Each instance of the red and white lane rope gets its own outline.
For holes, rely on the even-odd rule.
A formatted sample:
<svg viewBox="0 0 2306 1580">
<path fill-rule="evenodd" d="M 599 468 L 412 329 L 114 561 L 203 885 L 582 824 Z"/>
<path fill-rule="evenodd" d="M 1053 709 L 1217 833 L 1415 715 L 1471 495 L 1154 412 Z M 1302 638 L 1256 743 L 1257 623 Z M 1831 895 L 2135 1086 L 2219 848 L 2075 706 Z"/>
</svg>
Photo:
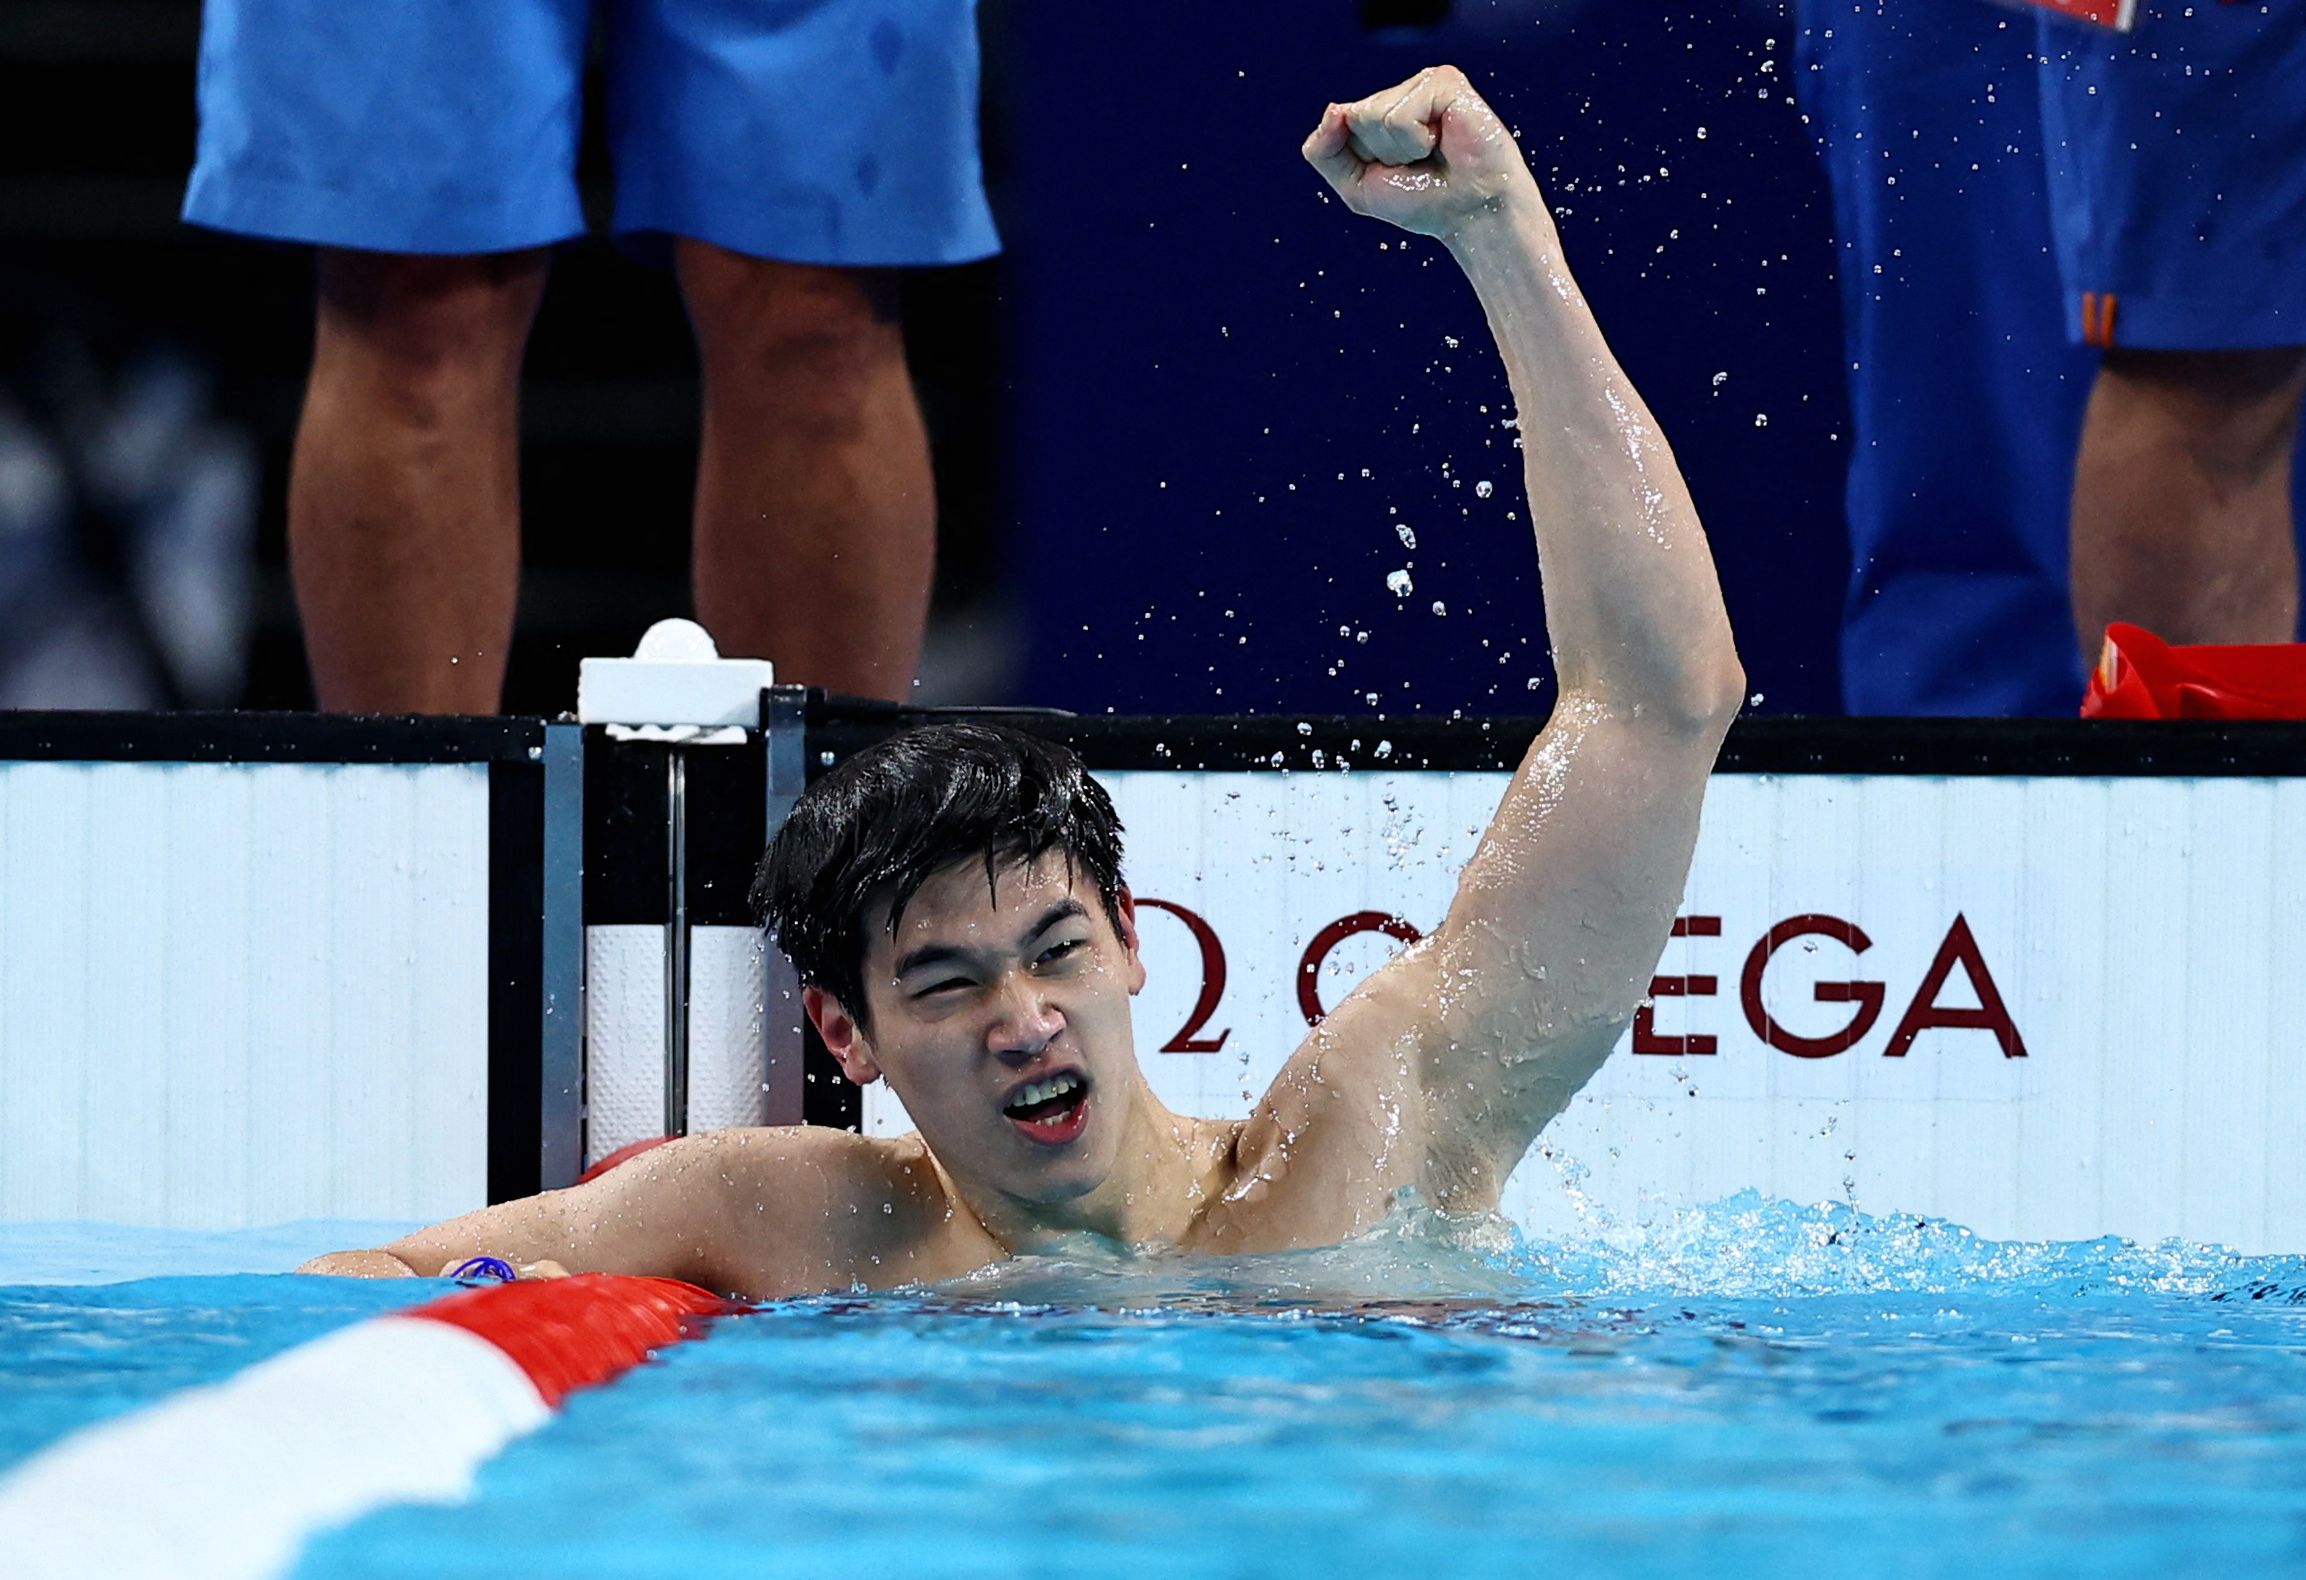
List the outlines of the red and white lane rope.
<svg viewBox="0 0 2306 1580">
<path fill-rule="evenodd" d="M 452 1502 L 469 1495 L 477 1468 L 507 1443 L 542 1424 L 570 1392 L 618 1376 L 659 1349 L 700 1332 L 701 1319 L 733 1308 L 695 1286 L 664 1279 L 582 1275 L 475 1290 L 358 1323 L 253 1366 L 221 1383 L 187 1390 L 131 1415 L 81 1430 L 29 1459 L 0 1481 L 0 1574 L 15 1580 L 101 1576 L 109 1580 L 251 1580 L 285 1570 L 315 1533 L 398 1501 Z"/>
</svg>

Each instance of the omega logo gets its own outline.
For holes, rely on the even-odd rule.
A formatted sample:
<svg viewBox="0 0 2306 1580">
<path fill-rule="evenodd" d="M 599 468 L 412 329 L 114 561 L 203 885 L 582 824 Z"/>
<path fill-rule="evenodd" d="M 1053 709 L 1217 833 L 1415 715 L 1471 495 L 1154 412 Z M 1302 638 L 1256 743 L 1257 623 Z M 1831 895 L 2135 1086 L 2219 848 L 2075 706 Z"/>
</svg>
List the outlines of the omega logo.
<svg viewBox="0 0 2306 1580">
<path fill-rule="evenodd" d="M 1227 980 L 1226 952 L 1214 928 L 1200 914 L 1172 901 L 1140 897 L 1137 906 L 1163 911 L 1178 917 L 1189 929 L 1199 949 L 1202 973 L 1201 989 L 1184 1025 L 1159 1048 L 1164 1053 L 1213 1053 L 1223 1050 L 1230 1028 L 1208 1038 L 1201 1034 L 1219 1005 Z M 1342 917 L 1322 928 L 1309 943 L 1301 956 L 1296 976 L 1298 1008 L 1309 1026 L 1318 1024 L 1327 1012 L 1318 996 L 1318 976 L 1330 953 L 1346 939 L 1365 932 L 1379 932 L 1405 944 L 1416 943 L 1422 935 L 1411 923 L 1389 913 L 1367 909 Z"/>
<path fill-rule="evenodd" d="M 1745 956 L 1737 996 L 1745 1021 L 1758 1041 L 1794 1057 L 1817 1060 L 1845 1053 L 1873 1031 L 1888 1005 L 1888 983 L 1868 978 L 1819 982 L 1811 989 L 1817 1002 L 1853 1006 L 1841 1027 L 1820 1037 L 1798 1033 L 1772 1017 L 1763 999 L 1763 983 L 1773 961 L 1786 946 L 1800 939 L 1825 938 L 1862 956 L 1874 942 L 1857 924 L 1819 912 L 1785 918 L 1767 929 Z M 1990 1031 L 2005 1058 L 2026 1058 L 2026 1046 L 1965 917 L 1957 913 L 1894 1026 L 1883 1056 L 1904 1058 L 1922 1032 L 1940 1028 Z M 1176 916 L 1190 932 L 1200 953 L 1201 988 L 1184 1024 L 1159 1047 L 1163 1053 L 1211 1054 L 1223 1050 L 1231 1028 L 1205 1034 L 1222 1001 L 1227 981 L 1226 949 L 1213 926 L 1194 910 L 1172 901 L 1139 897 L 1137 905 Z M 1317 991 L 1320 972 L 1337 945 L 1361 933 L 1380 933 L 1409 945 L 1422 936 L 1412 924 L 1388 912 L 1364 910 L 1341 917 L 1316 932 L 1300 957 L 1295 976 L 1297 1007 L 1310 1027 L 1327 1013 Z M 1632 1052 L 1637 1055 L 1712 1056 L 1719 1052 L 1714 1033 L 1661 1034 L 1655 1027 L 1654 999 L 1717 997 L 1718 977 L 1694 974 L 1653 976 L 1647 997 L 1632 1021 Z M 1672 938 L 1720 938 L 1721 916 L 1689 915 L 1674 919 Z M 1939 1002 L 1955 968 L 1960 967 L 1979 1003 L 1975 1008 Z"/>
<path fill-rule="evenodd" d="M 1779 950 L 1796 939 L 1818 937 L 1840 942 L 1857 955 L 1870 950 L 1873 940 L 1853 922 L 1811 912 L 1788 918 L 1769 928 L 1748 952 L 1739 980 L 1739 1002 L 1750 1030 L 1766 1045 L 1803 1059 L 1829 1058 L 1849 1050 L 1872 1030 L 1886 1007 L 1887 983 L 1866 979 L 1820 982 L 1812 989 L 1817 1002 L 1855 1005 L 1843 1027 L 1822 1037 L 1798 1035 L 1771 1016 L 1761 996 L 1764 977 Z M 1900 1017 L 1883 1056 L 1905 1057 L 1921 1032 L 1937 1027 L 1990 1030 L 2006 1058 L 2025 1058 L 2026 1047 L 1964 916 L 1958 912 Z M 1662 1036 L 1655 1030 L 1653 1005 L 1645 1002 L 1635 1016 L 1631 1051 L 1640 1055 L 1709 1056 L 1719 1051 L 1715 1035 Z M 1714 975 L 1655 976 L 1650 985 L 1650 997 L 1713 997 L 1719 988 Z M 1961 967 L 1978 999 L 1978 1008 L 1943 1005 L 1938 999 L 1956 965 Z M 1720 937 L 1722 918 L 1694 915 L 1676 918 L 1670 930 L 1673 937 Z"/>
</svg>

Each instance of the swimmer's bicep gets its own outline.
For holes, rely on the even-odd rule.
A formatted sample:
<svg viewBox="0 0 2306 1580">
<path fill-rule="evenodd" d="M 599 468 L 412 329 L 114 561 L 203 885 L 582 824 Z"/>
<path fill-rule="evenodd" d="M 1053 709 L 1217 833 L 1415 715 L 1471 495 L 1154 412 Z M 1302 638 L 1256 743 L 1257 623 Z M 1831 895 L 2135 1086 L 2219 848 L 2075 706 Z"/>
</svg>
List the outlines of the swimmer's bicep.
<svg viewBox="0 0 2306 1580">
<path fill-rule="evenodd" d="M 559 1261 L 574 1271 L 588 1271 L 571 1259 L 572 1254 L 551 1197 L 564 1193 L 550 1193 L 479 1209 L 414 1232 L 379 1248 L 408 1265 L 419 1277 L 443 1276 L 468 1259 L 490 1255 L 516 1266 L 547 1260 Z"/>
<path fill-rule="evenodd" d="M 865 1202 L 877 1205 L 890 1197 L 889 1174 L 877 1144 L 857 1136 L 814 1126 L 711 1132 L 656 1147 L 586 1184 L 482 1209 L 417 1232 L 383 1248 L 424 1276 L 435 1276 L 473 1256 L 492 1255 L 517 1264 L 554 1261 L 570 1271 L 678 1278 L 718 1292 L 767 1296 L 845 1286 L 857 1276 Z"/>
<path fill-rule="evenodd" d="M 568 1271 L 668 1277 L 709 1284 L 717 1280 L 721 1236 L 717 1222 L 722 1207 L 708 1188 L 711 1178 L 709 1138 L 698 1137 L 664 1145 L 590 1182 L 480 1209 L 416 1232 L 382 1248 L 425 1276 L 437 1276 L 474 1256 L 493 1256 L 518 1266 L 555 1261 Z"/>
<path fill-rule="evenodd" d="M 1526 758 L 1465 870 L 1445 921 L 1424 947 L 1436 1008 L 1425 1049 L 1425 1085 L 1453 1133 L 1479 1133 L 1516 1155 L 1597 1070 L 1646 992 L 1684 891 L 1717 737 L 1597 712 L 1565 719 L 1567 703 Z"/>
<path fill-rule="evenodd" d="M 1595 1024 L 1629 1012 L 1644 990 L 1684 891 L 1718 735 L 1605 715 L 1550 726 L 1529 752 L 1463 872 L 1446 917 L 1434 940 L 1437 968 L 1450 985 L 1453 1018 L 1544 1041 L 1579 1038 Z"/>
</svg>

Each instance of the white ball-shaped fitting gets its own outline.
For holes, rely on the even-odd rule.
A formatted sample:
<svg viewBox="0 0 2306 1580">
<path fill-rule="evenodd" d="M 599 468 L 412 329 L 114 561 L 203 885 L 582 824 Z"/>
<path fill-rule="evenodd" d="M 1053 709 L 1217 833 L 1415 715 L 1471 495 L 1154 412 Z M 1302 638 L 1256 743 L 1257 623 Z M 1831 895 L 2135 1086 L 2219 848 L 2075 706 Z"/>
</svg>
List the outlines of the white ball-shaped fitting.
<svg viewBox="0 0 2306 1580">
<path fill-rule="evenodd" d="M 644 634 L 633 656 L 638 660 L 669 663 L 694 663 L 709 662 L 718 658 L 717 647 L 711 635 L 695 621 L 683 618 L 668 618 L 654 623 Z"/>
</svg>

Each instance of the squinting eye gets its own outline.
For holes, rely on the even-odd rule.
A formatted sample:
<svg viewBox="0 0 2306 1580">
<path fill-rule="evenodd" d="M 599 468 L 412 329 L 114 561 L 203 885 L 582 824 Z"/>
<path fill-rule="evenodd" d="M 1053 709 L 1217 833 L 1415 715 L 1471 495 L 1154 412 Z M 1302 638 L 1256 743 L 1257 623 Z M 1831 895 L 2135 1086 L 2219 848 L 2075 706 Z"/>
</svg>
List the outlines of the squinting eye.
<svg viewBox="0 0 2306 1580">
<path fill-rule="evenodd" d="M 1055 944 L 1044 950 L 1039 958 L 1040 962 L 1045 963 L 1066 956 L 1082 947 L 1082 940 L 1069 940 Z"/>
<path fill-rule="evenodd" d="M 915 992 L 912 996 L 916 999 L 921 999 L 958 988 L 965 988 L 970 985 L 967 979 L 953 978 L 939 982 Z"/>
</svg>

